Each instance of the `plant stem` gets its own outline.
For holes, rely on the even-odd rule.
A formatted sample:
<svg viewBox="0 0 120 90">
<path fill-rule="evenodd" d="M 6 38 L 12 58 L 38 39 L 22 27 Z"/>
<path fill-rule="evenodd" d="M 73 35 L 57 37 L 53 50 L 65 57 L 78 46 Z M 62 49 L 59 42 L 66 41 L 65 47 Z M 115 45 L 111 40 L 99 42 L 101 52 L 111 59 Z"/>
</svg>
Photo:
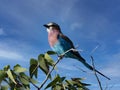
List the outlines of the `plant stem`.
<svg viewBox="0 0 120 90">
<path fill-rule="evenodd" d="M 58 59 L 52 68 L 48 73 L 46 76 L 45 80 L 44 80 L 38 89 L 39 90 L 40 90 L 47 81 L 50 75 L 54 69 L 55 67 L 59 62 L 62 58 L 63 57 L 59 57 Z"/>
<path fill-rule="evenodd" d="M 102 87 L 101 83 L 99 79 L 95 70 L 94 60 L 92 56 L 91 57 L 93 68 L 94 73 L 99 85 L 100 89 L 101 90 L 103 90 Z"/>
</svg>

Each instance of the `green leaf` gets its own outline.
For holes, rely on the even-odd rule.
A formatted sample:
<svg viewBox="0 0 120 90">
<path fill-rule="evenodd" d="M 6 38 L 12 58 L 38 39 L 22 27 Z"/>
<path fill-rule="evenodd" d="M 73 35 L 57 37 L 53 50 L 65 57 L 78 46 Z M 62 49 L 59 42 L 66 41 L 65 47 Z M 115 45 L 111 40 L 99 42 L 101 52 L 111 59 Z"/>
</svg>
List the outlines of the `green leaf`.
<svg viewBox="0 0 120 90">
<path fill-rule="evenodd" d="M 90 84 L 83 83 L 80 81 L 85 79 L 83 78 L 72 78 L 71 78 L 73 82 L 74 80 L 74 84 L 75 82 L 78 86 L 82 86 L 80 85 L 85 86 L 90 86 Z"/>
<path fill-rule="evenodd" d="M 17 64 L 18 65 L 14 66 L 14 71 L 17 73 L 19 73 L 27 71 L 27 69 L 22 67 L 21 66 Z"/>
<path fill-rule="evenodd" d="M 73 81 L 71 80 L 66 80 L 66 83 L 69 85 L 73 85 Z"/>
<path fill-rule="evenodd" d="M 30 65 L 35 64 L 37 65 L 38 63 L 39 62 L 35 59 L 33 57 L 30 61 Z"/>
<path fill-rule="evenodd" d="M 3 86 L 2 85 L 0 90 L 8 90 L 9 86 L 7 85 Z"/>
<path fill-rule="evenodd" d="M 37 81 L 32 78 L 30 78 L 30 80 L 33 84 L 37 84 L 39 82 Z"/>
<path fill-rule="evenodd" d="M 4 71 L 8 71 L 6 70 L 10 69 L 10 65 L 6 65 L 4 68 Z"/>
<path fill-rule="evenodd" d="M 40 54 L 38 57 L 38 60 L 44 59 L 44 54 Z"/>
<path fill-rule="evenodd" d="M 61 77 L 60 80 L 61 83 L 64 81 L 66 77 Z"/>
<path fill-rule="evenodd" d="M 52 51 L 47 51 L 48 54 L 51 55 L 58 54 L 56 52 Z"/>
<path fill-rule="evenodd" d="M 25 79 L 21 77 L 20 78 L 20 82 L 21 80 L 22 84 L 27 85 L 29 85 L 29 81 L 28 81 Z"/>
<path fill-rule="evenodd" d="M 82 78 L 72 78 L 72 80 L 66 80 L 66 87 L 71 90 L 72 89 L 73 90 L 77 90 L 75 89 L 80 90 L 89 90 L 84 86 L 88 86 L 89 84 L 82 83 L 80 80 L 82 80 Z"/>
<path fill-rule="evenodd" d="M 2 70 L 0 70 L 0 84 L 2 81 L 6 76 L 6 72 Z"/>
<path fill-rule="evenodd" d="M 52 90 L 64 90 L 62 86 L 63 85 L 56 84 L 53 88 L 52 86 Z"/>
<path fill-rule="evenodd" d="M 71 78 L 71 80 L 76 81 L 86 80 L 84 79 L 86 78 Z"/>
<path fill-rule="evenodd" d="M 30 77 L 32 78 L 34 75 L 37 79 L 38 71 L 38 65 L 34 64 L 32 64 L 29 69 Z"/>
<path fill-rule="evenodd" d="M 83 86 L 90 86 L 91 84 L 82 83 Z"/>
<path fill-rule="evenodd" d="M 37 78 L 38 72 L 38 61 L 37 60 L 32 58 L 30 61 L 29 73 L 31 78 L 34 76 Z"/>
<path fill-rule="evenodd" d="M 45 59 L 43 54 L 40 54 L 38 57 L 39 66 L 42 71 L 46 74 L 49 72 L 49 66 Z"/>
<path fill-rule="evenodd" d="M 17 84 L 14 78 L 10 69 L 8 69 L 7 74 L 10 79 L 16 84 Z"/>
<path fill-rule="evenodd" d="M 54 65 L 54 61 L 53 60 L 47 52 L 44 57 L 48 63 L 52 66 Z"/>
<path fill-rule="evenodd" d="M 50 88 L 48 87 L 52 87 L 58 84 L 58 83 L 61 84 L 62 84 L 61 80 L 62 82 L 64 78 L 65 80 L 65 76 L 63 79 L 63 77 L 61 78 L 58 74 L 54 79 L 54 80 L 49 83 L 46 87 L 45 89 Z"/>
<path fill-rule="evenodd" d="M 25 85 L 29 85 L 30 81 L 29 83 L 29 77 L 23 73 L 21 73 L 19 78 L 21 82 Z"/>
</svg>

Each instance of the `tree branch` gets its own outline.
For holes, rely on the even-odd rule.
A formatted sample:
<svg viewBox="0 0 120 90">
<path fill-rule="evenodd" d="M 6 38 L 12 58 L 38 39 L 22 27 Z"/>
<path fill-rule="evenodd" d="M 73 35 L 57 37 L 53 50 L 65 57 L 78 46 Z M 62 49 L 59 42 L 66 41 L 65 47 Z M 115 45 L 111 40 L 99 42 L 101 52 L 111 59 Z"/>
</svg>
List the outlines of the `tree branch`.
<svg viewBox="0 0 120 90">
<path fill-rule="evenodd" d="M 92 56 L 91 55 L 91 59 L 93 68 L 94 73 L 99 85 L 100 89 L 101 90 L 103 90 L 102 87 L 101 83 L 99 79 L 95 70 L 94 60 Z"/>
<path fill-rule="evenodd" d="M 57 61 L 55 63 L 52 68 L 48 73 L 46 76 L 46 77 L 42 83 L 39 87 L 38 90 L 40 90 L 42 88 L 49 78 L 50 75 L 53 71 L 56 66 L 64 56 L 65 54 L 71 51 L 79 51 L 73 48 L 72 48 L 68 50 L 59 56 Z M 91 56 L 93 68 L 94 73 L 98 82 L 100 89 L 101 90 L 103 90 L 102 87 L 101 83 L 99 79 L 95 70 L 94 60 L 92 56 Z M 99 47 L 94 48 L 97 49 Z M 95 50 L 92 52 L 93 53 Z"/>
<path fill-rule="evenodd" d="M 50 75 L 56 66 L 64 56 L 65 54 L 71 51 L 75 51 L 77 50 L 72 48 L 68 50 L 59 56 L 58 59 L 52 68 L 48 73 L 49 74 L 47 74 L 45 79 L 39 87 L 38 90 L 40 90 L 42 88 L 49 78 Z"/>
<path fill-rule="evenodd" d="M 58 59 L 52 68 L 48 73 L 46 76 L 45 80 L 44 80 L 38 89 L 39 90 L 40 90 L 47 81 L 50 75 L 54 69 L 55 67 L 59 62 L 62 58 L 59 57 Z"/>
</svg>

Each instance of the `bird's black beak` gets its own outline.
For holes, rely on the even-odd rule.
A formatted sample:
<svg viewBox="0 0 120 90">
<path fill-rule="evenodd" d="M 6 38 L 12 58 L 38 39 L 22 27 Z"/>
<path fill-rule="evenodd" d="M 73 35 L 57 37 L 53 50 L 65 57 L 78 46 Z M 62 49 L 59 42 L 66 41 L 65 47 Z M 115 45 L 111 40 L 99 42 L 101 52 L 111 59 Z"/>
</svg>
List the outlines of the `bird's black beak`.
<svg viewBox="0 0 120 90">
<path fill-rule="evenodd" d="M 48 28 L 50 27 L 46 24 L 42 25 L 47 28 Z"/>
</svg>

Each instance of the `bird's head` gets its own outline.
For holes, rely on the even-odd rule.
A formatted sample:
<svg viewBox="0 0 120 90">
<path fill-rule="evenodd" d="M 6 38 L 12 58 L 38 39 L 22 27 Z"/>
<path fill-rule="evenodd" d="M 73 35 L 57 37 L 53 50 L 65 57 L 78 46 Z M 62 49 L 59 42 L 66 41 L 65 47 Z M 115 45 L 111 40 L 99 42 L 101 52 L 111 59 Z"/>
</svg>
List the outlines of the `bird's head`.
<svg viewBox="0 0 120 90">
<path fill-rule="evenodd" d="M 47 29 L 47 31 L 48 33 L 52 31 L 56 31 L 55 30 L 60 32 L 61 34 L 61 30 L 59 25 L 53 22 L 49 22 L 51 23 L 45 24 L 44 25 Z"/>
</svg>

